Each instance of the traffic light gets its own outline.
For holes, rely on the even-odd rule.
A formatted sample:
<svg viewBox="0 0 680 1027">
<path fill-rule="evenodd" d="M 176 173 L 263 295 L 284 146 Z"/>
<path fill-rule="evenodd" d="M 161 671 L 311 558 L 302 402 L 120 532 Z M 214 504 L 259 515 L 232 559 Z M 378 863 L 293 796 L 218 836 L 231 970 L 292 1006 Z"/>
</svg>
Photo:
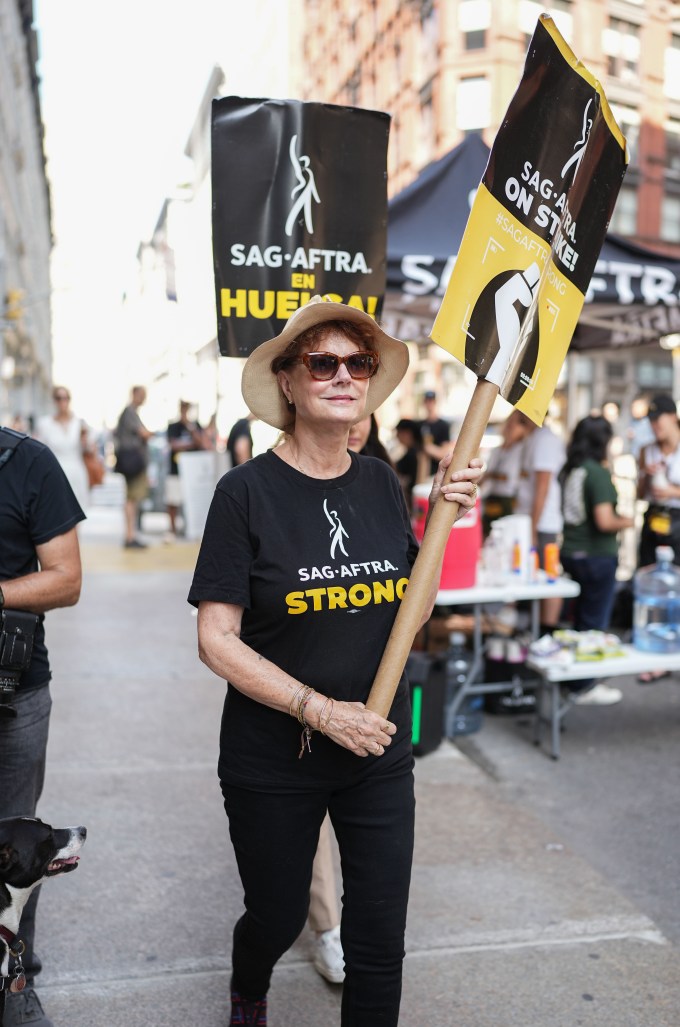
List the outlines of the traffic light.
<svg viewBox="0 0 680 1027">
<path fill-rule="evenodd" d="M 6 294 L 5 299 L 5 306 L 4 315 L 6 320 L 11 321 L 19 321 L 23 316 L 23 305 L 24 291 L 20 289 L 9 289 Z"/>
</svg>

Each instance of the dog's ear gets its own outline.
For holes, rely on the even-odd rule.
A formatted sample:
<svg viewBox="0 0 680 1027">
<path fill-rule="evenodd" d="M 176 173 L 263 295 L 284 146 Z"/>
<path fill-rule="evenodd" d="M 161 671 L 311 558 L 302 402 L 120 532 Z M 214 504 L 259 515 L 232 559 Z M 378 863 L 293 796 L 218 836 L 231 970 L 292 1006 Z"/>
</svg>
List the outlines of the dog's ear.
<svg viewBox="0 0 680 1027">
<path fill-rule="evenodd" d="M 0 845 L 0 870 L 3 871 L 8 869 L 14 861 L 15 856 L 15 852 L 13 848 L 8 842 L 3 845 Z"/>
</svg>

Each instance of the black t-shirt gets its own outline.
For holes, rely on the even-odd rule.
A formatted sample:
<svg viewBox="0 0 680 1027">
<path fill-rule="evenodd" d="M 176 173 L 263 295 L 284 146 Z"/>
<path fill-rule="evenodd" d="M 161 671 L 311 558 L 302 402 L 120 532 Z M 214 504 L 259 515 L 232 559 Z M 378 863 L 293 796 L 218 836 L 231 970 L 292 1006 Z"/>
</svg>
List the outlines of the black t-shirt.
<svg viewBox="0 0 680 1027">
<path fill-rule="evenodd" d="M 450 423 L 441 418 L 436 418 L 434 421 L 424 420 L 420 423 L 421 436 L 424 441 L 428 440 L 438 446 L 450 441 Z M 440 460 L 430 457 L 430 474 L 436 474 Z"/>
<path fill-rule="evenodd" d="M 40 570 L 35 547 L 69 531 L 85 516 L 59 463 L 51 451 L 43 444 L 29 438 L 20 443 L 7 463 L 0 468 L 0 582 L 24 576 Z M 36 633 L 30 667 L 21 676 L 19 688 L 29 690 L 46 684 L 51 680 L 47 649 L 45 643 L 42 616 Z"/>
<path fill-rule="evenodd" d="M 168 442 L 175 441 L 179 441 L 183 443 L 192 443 L 191 449 L 173 452 L 171 448 L 169 455 L 169 462 L 168 473 L 172 475 L 179 475 L 178 457 L 180 452 L 195 451 L 202 447 L 195 443 L 189 427 L 182 421 L 169 423 L 166 434 Z M 200 427 L 197 423 L 193 423 L 193 428 L 200 432 Z"/>
<path fill-rule="evenodd" d="M 202 600 L 227 603 L 244 607 L 240 638 L 249 646 L 303 683 L 335 699 L 366 702 L 418 550 L 401 488 L 393 470 L 381 460 L 351 454 L 351 467 L 343 476 L 328 481 L 307 477 L 270 451 L 228 472 L 218 483 L 207 520 L 189 599 L 195 606 Z M 364 761 L 317 732 L 312 736 L 311 751 L 299 759 L 301 727 L 293 717 L 253 701 L 230 685 L 225 703 L 220 742 L 220 775 L 243 786 L 287 789 L 313 781 L 317 784 L 360 772 Z M 406 680 L 403 675 L 389 717 L 399 728 L 381 761 L 383 771 L 412 766 L 410 705 Z"/>
<path fill-rule="evenodd" d="M 396 470 L 403 480 L 403 485 L 406 496 L 410 499 L 413 488 L 417 482 L 419 453 L 419 449 L 412 448 L 407 450 L 403 456 L 396 463 Z"/>
<path fill-rule="evenodd" d="M 237 440 L 244 437 L 248 439 L 250 444 L 250 450 L 251 456 L 253 442 L 249 418 L 244 418 L 237 421 L 231 429 L 226 444 L 226 448 L 231 458 L 232 467 L 237 465 L 235 449 Z"/>
</svg>

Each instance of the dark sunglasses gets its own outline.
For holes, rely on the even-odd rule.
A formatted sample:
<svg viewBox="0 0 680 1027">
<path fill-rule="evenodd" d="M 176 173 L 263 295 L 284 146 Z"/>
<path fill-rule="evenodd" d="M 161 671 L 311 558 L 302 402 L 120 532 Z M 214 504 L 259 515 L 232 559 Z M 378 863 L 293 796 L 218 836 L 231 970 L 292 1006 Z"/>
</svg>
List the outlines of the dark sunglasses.
<svg viewBox="0 0 680 1027">
<path fill-rule="evenodd" d="M 379 368 L 379 353 L 371 351 L 356 351 L 342 357 L 330 352 L 319 352 L 305 353 L 290 362 L 295 363 L 303 363 L 314 380 L 321 381 L 327 381 L 333 379 L 337 373 L 341 364 L 344 364 L 348 372 L 353 379 L 367 379 L 373 376 Z"/>
<path fill-rule="evenodd" d="M 66 401 L 70 399 L 70 395 L 62 393 L 58 393 L 54 395 L 55 402 L 56 401 L 64 400 Z"/>
</svg>

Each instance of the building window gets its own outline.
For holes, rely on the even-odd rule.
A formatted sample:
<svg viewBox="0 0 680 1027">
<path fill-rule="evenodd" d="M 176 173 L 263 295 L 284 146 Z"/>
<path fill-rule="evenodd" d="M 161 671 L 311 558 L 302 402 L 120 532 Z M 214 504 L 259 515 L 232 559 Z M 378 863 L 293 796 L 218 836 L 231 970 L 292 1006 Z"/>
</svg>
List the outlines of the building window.
<svg viewBox="0 0 680 1027">
<path fill-rule="evenodd" d="M 458 27 L 463 36 L 464 44 L 466 50 L 480 49 L 486 46 L 486 31 L 491 25 L 491 10 L 489 0 L 461 0 L 458 10 Z"/>
<path fill-rule="evenodd" d="M 484 75 L 460 79 L 458 84 L 456 100 L 456 124 L 458 129 L 464 132 L 479 130 L 488 127 L 491 121 L 491 94 L 489 81 Z"/>
<path fill-rule="evenodd" d="M 638 164 L 639 150 L 640 113 L 637 109 L 623 105 L 617 104 L 612 104 L 611 109 L 615 119 L 622 133 L 626 138 L 631 166 Z"/>
<path fill-rule="evenodd" d="M 676 244 L 680 243 L 680 196 L 676 195 L 665 195 L 662 201 L 661 218 L 660 237 L 665 241 Z"/>
<path fill-rule="evenodd" d="M 637 383 L 640 389 L 653 389 L 656 391 L 664 389 L 672 389 L 673 383 L 673 369 L 671 364 L 666 365 L 648 360 L 641 360 L 635 364 L 637 371 Z"/>
<path fill-rule="evenodd" d="M 638 83 L 640 48 L 640 28 L 637 24 L 610 16 L 608 28 L 604 30 L 603 48 L 608 60 L 608 74 L 624 83 Z"/>
<path fill-rule="evenodd" d="M 671 99 L 680 100 L 680 36 L 674 33 L 671 37 L 670 44 L 666 49 L 664 57 L 664 87 L 666 95 Z"/>
<path fill-rule="evenodd" d="M 628 187 L 622 187 L 619 193 L 609 227 L 610 232 L 626 236 L 632 236 L 636 234 L 637 228 L 637 189 Z"/>
<path fill-rule="evenodd" d="M 469 31 L 464 33 L 464 49 L 468 51 L 484 49 L 486 46 L 486 33 L 485 29 L 476 29 L 478 30 Z"/>
</svg>

